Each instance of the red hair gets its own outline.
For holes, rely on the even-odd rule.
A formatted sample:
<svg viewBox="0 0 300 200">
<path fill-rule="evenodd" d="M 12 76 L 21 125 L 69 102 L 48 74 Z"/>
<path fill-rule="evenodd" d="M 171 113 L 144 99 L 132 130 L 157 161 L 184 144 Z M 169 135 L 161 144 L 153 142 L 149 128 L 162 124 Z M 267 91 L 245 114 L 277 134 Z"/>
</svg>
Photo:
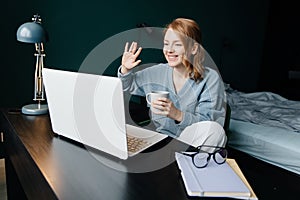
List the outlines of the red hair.
<svg viewBox="0 0 300 200">
<path fill-rule="evenodd" d="M 202 34 L 199 26 L 194 20 L 183 18 L 178 18 L 174 20 L 171 23 L 166 26 L 165 32 L 169 29 L 171 29 L 176 32 L 177 32 L 183 43 L 186 50 L 186 54 L 184 59 L 183 64 L 188 68 L 190 77 L 191 78 L 197 82 L 201 81 L 203 79 L 204 73 L 204 68 L 203 64 L 204 58 L 204 50 L 201 44 L 202 44 Z M 195 46 L 196 45 L 197 46 L 197 50 L 195 54 L 191 54 L 192 50 Z"/>
</svg>

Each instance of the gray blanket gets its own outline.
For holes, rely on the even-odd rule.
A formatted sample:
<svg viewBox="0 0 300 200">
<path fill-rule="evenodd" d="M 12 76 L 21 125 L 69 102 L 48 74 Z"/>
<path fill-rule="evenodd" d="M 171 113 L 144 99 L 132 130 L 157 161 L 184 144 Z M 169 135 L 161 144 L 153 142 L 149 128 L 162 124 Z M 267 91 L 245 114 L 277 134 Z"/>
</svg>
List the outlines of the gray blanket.
<svg viewBox="0 0 300 200">
<path fill-rule="evenodd" d="M 243 121 L 246 121 L 262 125 L 279 127 L 300 133 L 300 101 L 295 101 L 289 100 L 277 94 L 270 92 L 266 92 L 244 93 L 233 89 L 229 87 L 226 90 L 227 96 L 227 100 L 232 110 L 231 114 L 231 118 Z"/>
</svg>

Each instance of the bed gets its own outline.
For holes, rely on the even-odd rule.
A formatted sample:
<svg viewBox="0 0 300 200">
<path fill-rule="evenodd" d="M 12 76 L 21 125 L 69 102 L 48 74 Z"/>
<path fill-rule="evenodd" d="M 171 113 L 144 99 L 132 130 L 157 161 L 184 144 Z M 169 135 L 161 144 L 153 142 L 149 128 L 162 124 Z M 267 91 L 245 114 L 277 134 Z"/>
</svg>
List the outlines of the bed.
<svg viewBox="0 0 300 200">
<path fill-rule="evenodd" d="M 300 101 L 291 101 L 275 93 L 267 92 L 244 93 L 227 86 L 226 89 L 228 104 L 231 109 L 231 115 L 228 134 L 228 146 L 246 153 L 259 159 L 300 175 Z"/>
</svg>

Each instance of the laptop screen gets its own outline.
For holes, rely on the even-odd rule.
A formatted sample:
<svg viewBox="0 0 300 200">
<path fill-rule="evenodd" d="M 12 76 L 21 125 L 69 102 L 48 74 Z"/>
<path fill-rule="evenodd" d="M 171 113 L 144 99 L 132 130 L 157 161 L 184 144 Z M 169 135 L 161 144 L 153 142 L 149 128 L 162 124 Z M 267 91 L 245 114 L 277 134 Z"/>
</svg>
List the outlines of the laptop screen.
<svg viewBox="0 0 300 200">
<path fill-rule="evenodd" d="M 55 133 L 79 142 L 123 159 L 126 159 L 128 155 L 127 149 L 125 124 L 124 101 L 121 79 L 115 77 L 111 77 L 98 75 L 44 68 L 43 73 L 45 89 L 49 110 L 52 128 Z"/>
</svg>

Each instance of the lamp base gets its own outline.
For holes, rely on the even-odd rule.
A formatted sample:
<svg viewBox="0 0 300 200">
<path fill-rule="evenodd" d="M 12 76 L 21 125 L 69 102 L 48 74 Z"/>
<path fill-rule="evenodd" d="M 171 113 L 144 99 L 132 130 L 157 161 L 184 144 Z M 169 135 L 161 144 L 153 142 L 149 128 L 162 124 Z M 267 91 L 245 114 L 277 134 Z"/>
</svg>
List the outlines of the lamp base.
<svg viewBox="0 0 300 200">
<path fill-rule="evenodd" d="M 48 112 L 48 108 L 47 104 L 28 104 L 30 105 L 26 105 L 22 107 L 22 113 L 28 115 L 40 115 L 47 114 Z"/>
</svg>

